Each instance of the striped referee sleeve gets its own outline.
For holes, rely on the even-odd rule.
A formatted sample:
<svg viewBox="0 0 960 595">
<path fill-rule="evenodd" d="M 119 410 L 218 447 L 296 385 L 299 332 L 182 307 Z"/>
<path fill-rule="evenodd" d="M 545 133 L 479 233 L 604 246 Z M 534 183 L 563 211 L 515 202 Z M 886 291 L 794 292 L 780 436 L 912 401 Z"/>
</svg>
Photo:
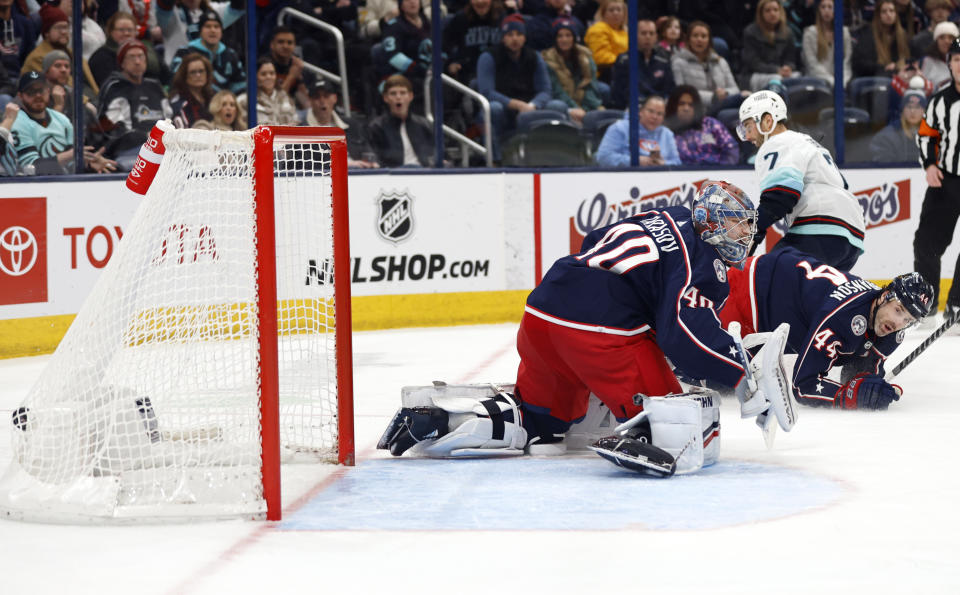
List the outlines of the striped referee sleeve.
<svg viewBox="0 0 960 595">
<path fill-rule="evenodd" d="M 955 176 L 960 174 L 960 93 L 951 85 L 933 96 L 927 107 L 924 119 L 921 123 L 917 133 L 917 142 L 920 153 L 920 160 L 924 168 L 935 164 L 944 172 Z"/>
</svg>

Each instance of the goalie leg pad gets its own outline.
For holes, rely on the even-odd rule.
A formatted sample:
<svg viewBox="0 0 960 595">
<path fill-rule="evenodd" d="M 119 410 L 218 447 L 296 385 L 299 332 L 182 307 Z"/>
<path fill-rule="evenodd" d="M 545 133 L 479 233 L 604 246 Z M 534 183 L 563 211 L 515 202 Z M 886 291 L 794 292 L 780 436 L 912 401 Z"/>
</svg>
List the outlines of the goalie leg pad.
<svg viewBox="0 0 960 595">
<path fill-rule="evenodd" d="M 626 467 L 623 463 L 625 457 L 635 450 L 644 458 L 631 462 L 644 467 L 649 467 L 650 459 L 659 460 L 630 442 L 618 443 L 619 439 L 624 438 L 636 442 L 647 443 L 675 459 L 672 470 L 668 473 L 663 467 L 659 476 L 692 473 L 717 461 L 720 449 L 719 420 L 719 395 L 710 389 L 700 389 L 693 392 L 663 397 L 636 396 L 643 404 L 644 411 L 616 428 L 617 436 L 601 439 L 590 448 L 615 464 Z"/>
<path fill-rule="evenodd" d="M 471 385 L 458 386 L 436 383 L 431 387 L 404 387 L 401 397 L 405 405 L 418 404 L 413 407 L 401 407 L 381 438 L 378 447 L 388 449 L 396 456 L 408 452 L 415 456 L 436 458 L 461 457 L 510 456 L 521 455 L 527 440 L 527 434 L 523 427 L 518 400 L 508 392 L 498 391 L 491 386 Z"/>
</svg>

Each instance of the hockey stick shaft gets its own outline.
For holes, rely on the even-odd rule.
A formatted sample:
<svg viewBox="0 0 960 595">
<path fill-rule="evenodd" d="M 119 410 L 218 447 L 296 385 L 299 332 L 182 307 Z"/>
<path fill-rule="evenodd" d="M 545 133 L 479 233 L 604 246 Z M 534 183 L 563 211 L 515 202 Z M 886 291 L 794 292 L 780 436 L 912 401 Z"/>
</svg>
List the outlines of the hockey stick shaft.
<svg viewBox="0 0 960 595">
<path fill-rule="evenodd" d="M 947 320 L 938 328 L 912 352 L 887 374 L 885 379 L 889 381 L 899 374 L 905 368 L 911 363 L 923 352 L 956 323 L 960 316 L 953 316 Z"/>
</svg>

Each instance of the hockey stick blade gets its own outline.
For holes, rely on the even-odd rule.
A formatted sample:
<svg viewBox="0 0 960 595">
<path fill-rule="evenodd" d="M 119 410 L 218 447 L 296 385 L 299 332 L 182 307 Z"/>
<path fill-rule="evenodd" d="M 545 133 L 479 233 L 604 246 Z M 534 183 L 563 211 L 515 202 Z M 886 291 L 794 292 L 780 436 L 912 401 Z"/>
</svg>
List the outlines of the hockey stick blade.
<svg viewBox="0 0 960 595">
<path fill-rule="evenodd" d="M 895 367 L 886 375 L 885 380 L 889 381 L 895 377 L 918 357 L 922 353 L 927 349 L 959 320 L 960 316 L 955 316 L 948 319 L 938 328 L 912 352 L 908 355 Z"/>
</svg>

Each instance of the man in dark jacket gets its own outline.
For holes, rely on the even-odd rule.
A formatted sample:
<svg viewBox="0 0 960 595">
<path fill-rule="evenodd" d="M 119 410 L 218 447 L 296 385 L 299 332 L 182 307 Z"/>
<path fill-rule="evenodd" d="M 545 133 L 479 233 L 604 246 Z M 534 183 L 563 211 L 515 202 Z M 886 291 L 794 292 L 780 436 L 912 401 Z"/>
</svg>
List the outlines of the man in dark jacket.
<svg viewBox="0 0 960 595">
<path fill-rule="evenodd" d="M 639 59 L 638 70 L 638 96 L 641 101 L 650 95 L 669 96 L 675 85 L 669 55 L 663 48 L 657 46 L 657 34 L 654 20 L 639 20 L 637 27 L 638 42 L 637 47 Z M 610 107 L 625 109 L 628 103 L 629 93 L 629 52 L 624 52 L 617 57 L 612 73 Z"/>
<path fill-rule="evenodd" d="M 306 126 L 335 127 L 341 128 L 346 135 L 348 154 L 348 168 L 373 168 L 378 166 L 366 132 L 362 124 L 356 119 L 341 116 L 335 109 L 338 102 L 338 88 L 330 81 L 322 77 L 317 79 L 310 88 L 309 97 L 310 108 L 306 114 Z"/>
<path fill-rule="evenodd" d="M 559 18 L 570 19 L 575 39 L 583 39 L 586 29 L 581 21 L 570 13 L 566 0 L 545 0 L 544 6 L 527 22 L 529 36 L 528 41 L 528 46 L 539 51 L 552 47 L 554 42 L 553 22 Z"/>
<path fill-rule="evenodd" d="M 546 64 L 540 54 L 526 45 L 526 29 L 524 20 L 519 14 L 505 17 L 501 25 L 502 35 L 501 43 L 480 56 L 477 66 L 477 88 L 490 102 L 493 137 L 494 160 L 500 160 L 500 145 L 515 127 L 517 114 L 540 109 L 550 109 L 566 113 L 567 107 L 563 101 L 551 99 L 551 85 Z"/>
<path fill-rule="evenodd" d="M 433 164 L 432 154 L 434 147 L 433 129 L 424 118 L 409 113 L 410 104 L 414 97 L 413 85 L 404 75 L 397 74 L 387 78 L 383 85 L 382 99 L 388 106 L 388 112 L 374 119 L 369 125 L 370 144 L 377 155 L 377 161 L 384 167 L 429 167 Z"/>
<path fill-rule="evenodd" d="M 111 74 L 100 91 L 98 102 L 98 119 L 109 143 L 108 154 L 117 158 L 122 169 L 131 166 L 141 145 L 146 141 L 148 133 L 156 122 L 173 116 L 172 108 L 160 83 L 154 79 L 144 77 L 146 66 L 146 53 L 144 43 L 132 38 L 120 46 L 117 55 L 120 71 Z"/>
</svg>

